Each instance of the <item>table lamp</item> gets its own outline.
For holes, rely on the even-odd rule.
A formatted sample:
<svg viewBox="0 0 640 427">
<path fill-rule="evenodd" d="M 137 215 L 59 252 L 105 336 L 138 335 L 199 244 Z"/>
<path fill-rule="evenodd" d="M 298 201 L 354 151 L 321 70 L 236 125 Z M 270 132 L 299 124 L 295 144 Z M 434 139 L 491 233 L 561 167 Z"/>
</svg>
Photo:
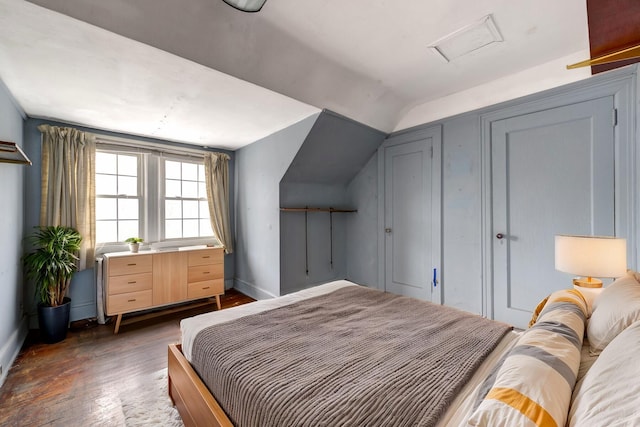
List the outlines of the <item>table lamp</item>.
<svg viewBox="0 0 640 427">
<path fill-rule="evenodd" d="M 602 281 L 598 278 L 617 278 L 625 275 L 627 270 L 626 257 L 626 239 L 604 236 L 589 236 L 555 235 L 555 266 L 556 270 L 580 276 L 586 276 L 573 279 L 574 288 L 582 293 L 590 307 L 593 301 L 602 289 Z"/>
</svg>

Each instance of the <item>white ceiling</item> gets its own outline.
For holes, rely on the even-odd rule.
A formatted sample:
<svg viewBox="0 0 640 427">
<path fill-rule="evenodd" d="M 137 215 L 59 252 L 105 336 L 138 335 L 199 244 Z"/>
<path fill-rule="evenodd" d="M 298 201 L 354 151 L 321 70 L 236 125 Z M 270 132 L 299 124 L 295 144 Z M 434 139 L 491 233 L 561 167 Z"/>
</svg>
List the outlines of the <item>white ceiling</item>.
<svg viewBox="0 0 640 427">
<path fill-rule="evenodd" d="M 385 132 L 389 132 L 587 77 L 589 70 L 567 71 L 563 65 L 588 57 L 588 36 L 585 0 L 313 0 L 269 0 L 259 13 L 242 13 L 217 0 L 32 0 L 0 0 L 0 77 L 29 116 L 51 118 L 92 127 L 183 142 L 236 149 L 327 108 Z M 491 13 L 504 40 L 447 63 L 427 48 L 429 44 Z"/>
</svg>

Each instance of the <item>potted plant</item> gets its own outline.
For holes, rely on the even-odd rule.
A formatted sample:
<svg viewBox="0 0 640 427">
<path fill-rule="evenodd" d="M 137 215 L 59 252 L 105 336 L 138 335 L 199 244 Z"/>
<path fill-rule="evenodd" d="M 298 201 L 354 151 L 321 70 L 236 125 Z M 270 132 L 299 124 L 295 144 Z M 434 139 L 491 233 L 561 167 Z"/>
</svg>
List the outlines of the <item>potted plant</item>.
<svg viewBox="0 0 640 427">
<path fill-rule="evenodd" d="M 138 237 L 130 237 L 125 240 L 125 242 L 129 244 L 130 251 L 133 253 L 137 253 L 139 250 L 140 245 L 143 241 L 143 239 Z"/>
<path fill-rule="evenodd" d="M 38 300 L 38 321 L 42 340 L 47 343 L 54 343 L 64 340 L 68 330 L 70 307 L 71 300 L 66 295 L 72 277 L 77 268 L 76 262 L 82 239 L 80 233 L 73 228 L 62 226 L 41 226 L 29 237 L 34 248 L 32 252 L 26 254 L 23 258 L 26 275 L 35 282 L 35 289 Z"/>
</svg>

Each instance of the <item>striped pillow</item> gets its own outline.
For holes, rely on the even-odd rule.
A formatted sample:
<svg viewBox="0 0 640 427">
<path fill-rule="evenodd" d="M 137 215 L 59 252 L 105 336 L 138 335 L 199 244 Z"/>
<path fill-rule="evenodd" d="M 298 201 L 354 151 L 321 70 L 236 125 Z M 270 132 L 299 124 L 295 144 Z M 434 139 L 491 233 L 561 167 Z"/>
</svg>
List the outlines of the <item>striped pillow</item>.
<svg viewBox="0 0 640 427">
<path fill-rule="evenodd" d="M 540 314 L 547 302 L 550 296 L 546 296 L 536 307 L 532 315 L 530 322 L 529 321 L 528 327 L 532 327 L 536 322 Z"/>
<path fill-rule="evenodd" d="M 555 292 L 551 295 L 534 325 L 523 333 L 514 346 L 479 388 L 477 407 L 467 424 L 473 426 L 553 426 L 562 427 L 565 423 L 580 362 L 580 357 L 586 319 L 588 311 L 586 302 L 579 292 L 572 289 Z"/>
</svg>

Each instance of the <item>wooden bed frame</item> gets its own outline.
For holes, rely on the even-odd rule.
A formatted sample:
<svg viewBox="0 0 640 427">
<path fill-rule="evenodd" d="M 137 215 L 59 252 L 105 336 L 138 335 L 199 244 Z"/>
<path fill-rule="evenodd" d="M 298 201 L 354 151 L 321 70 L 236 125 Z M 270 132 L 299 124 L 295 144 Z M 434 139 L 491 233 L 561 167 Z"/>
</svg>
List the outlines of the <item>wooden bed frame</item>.
<svg viewBox="0 0 640 427">
<path fill-rule="evenodd" d="M 168 348 L 168 385 L 169 395 L 179 412 L 186 427 L 196 426 L 209 427 L 233 427 L 232 423 L 216 400 L 182 353 L 181 344 L 170 344 Z"/>
</svg>

